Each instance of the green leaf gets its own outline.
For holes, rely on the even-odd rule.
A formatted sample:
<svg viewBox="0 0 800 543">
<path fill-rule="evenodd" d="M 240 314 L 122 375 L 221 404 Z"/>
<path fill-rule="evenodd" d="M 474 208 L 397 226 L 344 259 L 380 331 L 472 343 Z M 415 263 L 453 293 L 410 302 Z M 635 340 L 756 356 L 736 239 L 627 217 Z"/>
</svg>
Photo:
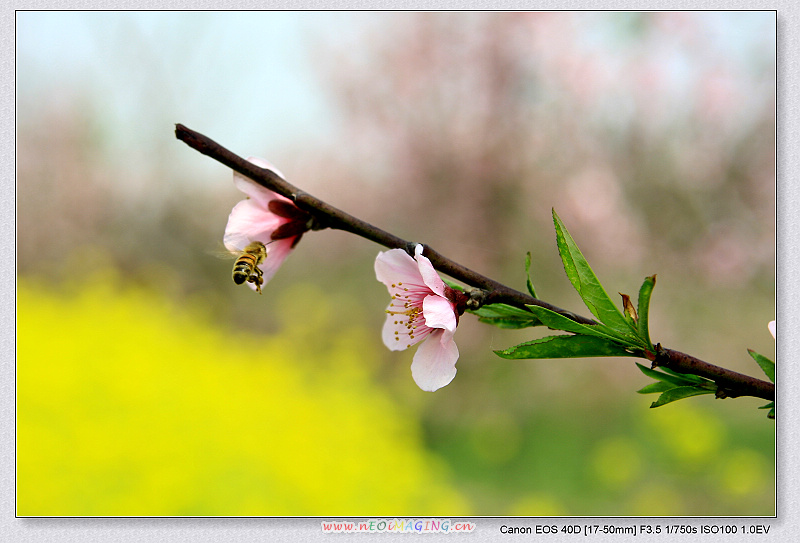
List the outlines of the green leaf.
<svg viewBox="0 0 800 543">
<path fill-rule="evenodd" d="M 561 330 L 573 333 L 598 337 L 605 339 L 614 340 L 625 345 L 638 349 L 641 347 L 637 342 L 633 342 L 627 337 L 622 337 L 616 331 L 602 324 L 592 325 L 587 325 L 576 322 L 564 316 L 549 309 L 538 306 L 531 305 L 527 305 L 530 311 L 537 316 L 541 323 L 549 328 L 556 330 Z"/>
<path fill-rule="evenodd" d="M 621 335 L 627 337 L 637 337 L 637 330 L 630 325 L 608 295 L 555 211 L 553 209 L 553 217 L 556 230 L 558 248 L 566 274 L 588 308 L 596 318 Z"/>
<path fill-rule="evenodd" d="M 774 419 L 775 417 L 775 405 L 774 401 L 767 404 L 758 408 L 761 409 L 770 409 L 770 410 L 767 415 L 769 419 Z"/>
<path fill-rule="evenodd" d="M 510 359 L 533 359 L 620 356 L 637 356 L 616 343 L 597 337 L 581 335 L 559 335 L 550 336 L 517 345 L 504 350 L 494 351 L 499 357 Z"/>
<path fill-rule="evenodd" d="M 531 278 L 530 274 L 531 260 L 531 253 L 527 252 L 525 263 L 525 267 L 527 279 L 527 288 L 532 297 L 537 298 Z"/>
<path fill-rule="evenodd" d="M 662 371 L 670 374 L 683 380 L 687 382 L 701 384 L 710 384 L 717 386 L 712 380 L 692 374 L 684 373 L 680 373 L 673 370 L 667 367 L 659 367 Z"/>
<path fill-rule="evenodd" d="M 666 391 L 678 387 L 675 384 L 663 381 L 657 381 L 650 384 L 637 391 L 637 393 L 644 394 L 665 392 Z"/>
<path fill-rule="evenodd" d="M 707 384 L 715 386 L 713 382 L 690 374 L 680 374 L 664 367 L 665 372 L 657 371 L 647 367 L 637 362 L 636 364 L 641 371 L 647 376 L 657 380 L 673 384 L 675 386 L 694 386 L 700 384 Z"/>
<path fill-rule="evenodd" d="M 647 344 L 648 350 L 654 350 L 649 332 L 649 308 L 650 298 L 656 282 L 656 274 L 646 277 L 639 291 L 638 306 L 638 334 Z"/>
<path fill-rule="evenodd" d="M 766 357 L 748 348 L 748 352 L 751 356 L 761 368 L 764 372 L 771 382 L 775 383 L 775 363 Z"/>
<path fill-rule="evenodd" d="M 690 396 L 715 393 L 717 388 L 716 384 L 712 381 L 698 376 L 687 374 L 681 374 L 667 368 L 663 368 L 664 372 L 654 370 L 637 363 L 640 370 L 647 376 L 657 380 L 657 382 L 648 385 L 637 392 L 643 394 L 662 392 L 661 396 L 650 407 L 656 407 Z"/>
<path fill-rule="evenodd" d="M 519 308 L 504 304 L 491 304 L 471 312 L 479 317 L 480 322 L 488 323 L 501 328 L 513 329 L 517 329 L 534 326 L 538 326 L 542 324 L 538 317 L 533 313 Z"/>
<path fill-rule="evenodd" d="M 715 392 L 709 389 L 692 386 L 681 386 L 673 388 L 662 393 L 656 401 L 651 404 L 650 408 L 656 408 L 675 401 L 698 395 L 708 394 L 712 394 Z"/>
</svg>

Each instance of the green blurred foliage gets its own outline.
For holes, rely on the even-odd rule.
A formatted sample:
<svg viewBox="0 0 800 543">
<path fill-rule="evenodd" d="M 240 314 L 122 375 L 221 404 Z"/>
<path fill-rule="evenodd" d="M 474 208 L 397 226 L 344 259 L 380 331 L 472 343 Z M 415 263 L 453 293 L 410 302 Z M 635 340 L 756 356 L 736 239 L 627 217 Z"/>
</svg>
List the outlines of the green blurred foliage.
<svg viewBox="0 0 800 543">
<path fill-rule="evenodd" d="M 773 429 L 758 419 L 758 424 L 720 415 L 714 407 L 697 398 L 650 411 L 646 401 L 610 400 L 598 409 L 576 398 L 546 401 L 537 411 L 516 419 L 502 410 L 464 421 L 457 426 L 427 425 L 431 448 L 450 461 L 460 486 L 474 502 L 474 509 L 485 515 L 670 516 L 775 515 L 775 498 Z"/>
<path fill-rule="evenodd" d="M 199 304 L 178 306 L 151 289 L 130 286 L 109 270 L 99 270 L 85 281 L 47 289 L 22 278 L 18 292 L 17 429 L 17 513 L 23 515 L 374 515 L 469 514 L 471 510 L 448 480 L 446 465 L 425 449 L 420 434 L 419 414 L 399 404 L 371 377 L 377 344 L 363 328 L 338 319 L 332 301 L 313 287 L 298 285 L 285 294 L 284 305 L 306 309 L 285 312 L 285 328 L 279 336 L 259 336 L 213 327 Z"/>
</svg>

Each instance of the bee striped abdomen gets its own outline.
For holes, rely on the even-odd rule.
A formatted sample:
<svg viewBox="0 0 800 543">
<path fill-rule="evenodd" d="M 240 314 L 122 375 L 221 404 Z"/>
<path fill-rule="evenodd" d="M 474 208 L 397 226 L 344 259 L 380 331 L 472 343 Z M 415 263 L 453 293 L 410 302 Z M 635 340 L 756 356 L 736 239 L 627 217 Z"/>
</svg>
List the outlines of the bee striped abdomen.
<svg viewBox="0 0 800 543">
<path fill-rule="evenodd" d="M 249 244 L 235 262 L 232 273 L 232 279 L 238 285 L 249 282 L 254 284 L 257 292 L 261 293 L 261 285 L 263 284 L 262 271 L 257 267 L 267 256 L 265 244 L 256 241 Z"/>
<path fill-rule="evenodd" d="M 254 263 L 252 259 L 243 257 L 238 259 L 234 267 L 232 274 L 233 281 L 237 284 L 243 284 L 251 274 L 254 267 Z"/>
</svg>

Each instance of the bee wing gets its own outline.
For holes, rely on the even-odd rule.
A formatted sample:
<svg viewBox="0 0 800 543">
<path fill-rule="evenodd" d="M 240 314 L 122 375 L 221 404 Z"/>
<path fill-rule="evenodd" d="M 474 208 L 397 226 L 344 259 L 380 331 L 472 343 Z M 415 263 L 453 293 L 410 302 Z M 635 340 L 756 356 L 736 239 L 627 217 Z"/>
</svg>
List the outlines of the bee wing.
<svg viewBox="0 0 800 543">
<path fill-rule="evenodd" d="M 239 257 L 242 252 L 232 252 L 227 249 L 221 242 L 214 249 L 210 249 L 205 251 L 209 255 L 219 259 L 228 260 L 233 260 Z"/>
</svg>

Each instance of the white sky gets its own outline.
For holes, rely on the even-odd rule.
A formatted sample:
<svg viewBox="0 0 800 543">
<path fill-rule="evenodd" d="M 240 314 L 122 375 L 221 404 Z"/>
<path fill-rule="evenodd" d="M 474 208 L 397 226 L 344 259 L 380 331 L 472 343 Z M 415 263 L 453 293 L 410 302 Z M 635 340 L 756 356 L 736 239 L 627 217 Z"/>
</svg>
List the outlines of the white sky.
<svg viewBox="0 0 800 543">
<path fill-rule="evenodd" d="M 323 23 L 336 14 L 273 12 L 21 12 L 17 13 L 17 76 L 19 120 L 75 92 L 85 92 L 106 123 L 119 123 L 111 135 L 119 138 L 118 146 L 136 145 L 136 139 L 159 133 L 171 134 L 171 126 L 177 121 L 215 137 L 232 148 L 247 149 L 255 145 L 278 148 L 294 139 L 323 136 L 330 125 L 330 114 L 312 70 L 310 48 L 324 31 Z"/>
</svg>

